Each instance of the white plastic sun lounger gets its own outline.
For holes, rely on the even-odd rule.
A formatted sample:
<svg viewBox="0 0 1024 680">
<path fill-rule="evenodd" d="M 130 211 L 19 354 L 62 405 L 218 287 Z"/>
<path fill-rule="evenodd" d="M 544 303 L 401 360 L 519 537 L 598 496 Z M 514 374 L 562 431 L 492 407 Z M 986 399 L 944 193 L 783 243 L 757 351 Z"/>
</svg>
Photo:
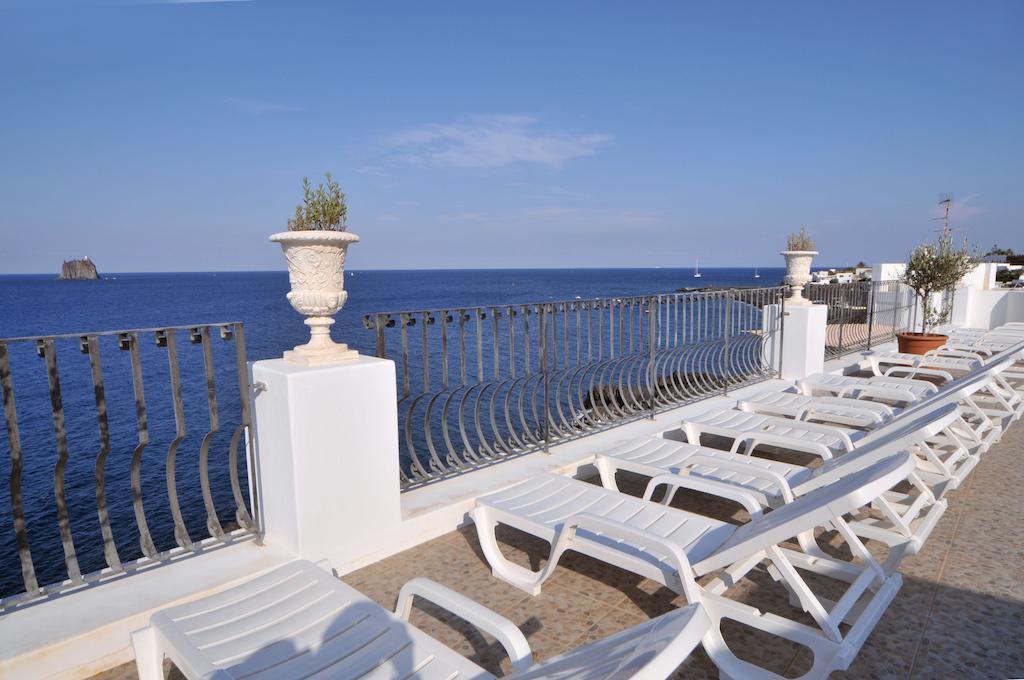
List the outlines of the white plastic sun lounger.
<svg viewBox="0 0 1024 680">
<path fill-rule="evenodd" d="M 815 657 L 807 678 L 825 678 L 831 671 L 847 668 L 903 583 L 899 573 L 887 574 L 848 525 L 843 516 L 871 503 L 909 475 L 915 466 L 910 454 L 902 452 L 798 498 L 784 507 L 762 514 L 752 496 L 747 502 L 754 508 L 752 519 L 742 527 L 619 493 L 589 483 L 551 474 L 542 474 L 510 488 L 479 499 L 471 515 L 477 527 L 482 549 L 496 577 L 535 595 L 557 566 L 565 550 L 577 551 L 643 577 L 650 578 L 685 596 L 689 604 L 701 604 L 713 624 L 703 639 L 703 647 L 725 677 L 778 677 L 733 655 L 719 629 L 722 619 L 729 619 L 808 647 Z M 765 561 L 772 576 L 784 585 L 793 601 L 813 618 L 816 627 L 727 598 L 727 591 Z M 499 522 L 550 542 L 549 561 L 537 573 L 504 559 L 493 534 Z M 808 554 L 780 545 L 791 537 L 810 532 L 820 526 L 836 530 L 854 554 L 853 562 Z M 848 586 L 835 603 L 817 594 L 800 573 L 813 571 L 817 588 L 824 578 Z M 716 573 L 714 578 L 702 585 L 698 579 Z"/>
<path fill-rule="evenodd" d="M 413 579 L 402 588 L 393 614 L 309 562 L 300 559 L 229 590 L 154 614 L 149 627 L 132 634 L 140 680 L 163 680 L 162 660 L 166 654 L 189 679 L 274 678 L 286 680 L 311 677 L 337 679 L 374 678 L 403 678 L 451 680 L 493 678 L 491 673 L 407 623 L 414 597 L 427 599 L 496 637 L 511 658 L 514 678 L 634 678 L 661 680 L 675 671 L 710 628 L 709 616 L 694 603 L 558 657 L 534 665 L 529 645 L 520 630 L 510 621 L 463 596 L 428 579 Z"/>
<path fill-rule="evenodd" d="M 970 374 L 949 382 L 940 387 L 924 381 L 886 377 L 862 377 L 821 374 L 813 375 L 796 382 L 796 387 L 802 394 L 821 395 L 854 396 L 860 398 L 882 399 L 903 404 L 905 408 L 894 417 L 903 417 L 915 408 L 933 406 L 939 403 L 958 402 L 964 406 L 964 421 L 950 429 L 949 434 L 958 438 L 961 444 L 973 453 L 984 452 L 1002 435 L 1002 424 L 992 419 L 1018 418 L 1022 407 L 1017 405 L 1013 389 L 999 376 L 1015 359 L 1013 355 L 1004 353 L 992 359 L 981 368 Z M 888 383 L 883 387 L 876 385 L 875 381 Z"/>
<path fill-rule="evenodd" d="M 919 475 L 935 488 L 935 495 L 939 497 L 958 487 L 978 462 L 978 454 L 996 441 L 1003 430 L 980 410 L 974 423 L 964 419 L 964 409 L 957 404 L 963 401 L 973 404 L 971 395 L 987 380 L 985 375 L 979 374 L 952 384 L 950 388 L 914 405 L 893 418 L 868 431 L 795 420 L 783 417 L 758 415 L 732 409 L 709 412 L 683 421 L 680 429 L 670 429 L 659 434 L 664 438 L 677 440 L 680 430 L 689 444 L 706 444 L 705 435 L 714 435 L 731 441 L 729 452 L 750 454 L 767 445 L 785 451 L 814 455 L 825 461 L 845 455 L 869 442 L 884 438 L 894 429 L 899 429 L 904 419 L 929 412 L 947 404 L 956 406 L 955 413 L 942 428 L 917 444 Z"/>
<path fill-rule="evenodd" d="M 867 435 L 865 431 L 797 420 L 785 417 L 764 415 L 732 409 L 720 409 L 689 417 L 681 423 L 681 428 L 688 443 L 700 445 L 707 434 L 733 440 L 729 451 L 736 452 L 743 446 L 747 452 L 762 445 L 776 446 L 787 450 L 810 454 L 825 460 L 853 450 L 857 440 Z M 676 438 L 672 429 L 662 433 L 665 438 Z"/>
<path fill-rule="evenodd" d="M 838 397 L 876 400 L 903 406 L 916 402 L 925 397 L 937 393 L 938 387 L 931 382 L 907 378 L 883 377 L 872 376 L 866 377 L 818 373 L 796 381 L 795 386 L 802 395 L 830 395 Z"/>
<path fill-rule="evenodd" d="M 853 452 L 828 461 L 817 467 L 806 467 L 743 454 L 732 453 L 685 443 L 651 437 L 633 440 L 597 454 L 594 462 L 605 488 L 617 490 L 616 473 L 621 470 L 656 479 L 663 475 L 676 475 L 661 502 L 668 503 L 679 487 L 730 498 L 733 489 L 739 487 L 752 496 L 764 507 L 775 507 L 790 502 L 796 497 L 902 450 L 918 451 L 916 447 L 948 427 L 957 417 L 958 406 L 947 404 L 901 423 L 899 427 L 890 429 L 885 436 L 862 445 Z M 904 554 L 917 554 L 946 509 L 946 501 L 936 497 L 932 486 L 925 483 L 915 471 L 907 479 L 912 489 L 908 492 L 889 491 L 874 502 L 876 511 L 850 521 L 850 526 L 860 537 L 878 540 L 894 548 L 888 561 L 894 569 Z M 650 499 L 657 482 L 653 482 L 644 497 Z M 947 485 L 941 482 L 936 485 L 941 493 Z M 807 545 L 801 545 L 806 552 L 813 550 Z"/>
<path fill-rule="evenodd" d="M 737 401 L 736 408 L 742 411 L 764 415 L 777 416 L 806 421 L 821 421 L 832 424 L 869 429 L 890 420 L 898 413 L 899 409 L 883 403 L 844 397 L 810 396 L 791 391 L 769 390 Z"/>
<path fill-rule="evenodd" d="M 928 375 L 950 381 L 958 377 L 966 375 L 980 368 L 983 363 L 974 358 L 918 355 L 898 352 L 877 352 L 866 356 L 873 374 L 877 376 L 909 376 Z"/>
</svg>

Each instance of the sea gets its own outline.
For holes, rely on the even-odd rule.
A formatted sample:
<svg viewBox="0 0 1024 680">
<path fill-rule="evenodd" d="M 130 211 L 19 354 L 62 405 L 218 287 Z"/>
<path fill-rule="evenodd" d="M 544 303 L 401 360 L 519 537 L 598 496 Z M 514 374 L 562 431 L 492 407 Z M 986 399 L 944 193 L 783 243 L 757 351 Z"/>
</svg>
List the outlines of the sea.
<svg viewBox="0 0 1024 680">
<path fill-rule="evenodd" d="M 249 361 L 274 357 L 309 338 L 301 317 L 285 300 L 289 285 L 286 272 L 106 273 L 97 281 L 58 281 L 54 275 L 0 275 L 0 339 L 6 338 L 230 322 L 243 322 Z M 345 272 L 345 286 L 350 296 L 333 329 L 333 338 L 370 355 L 374 350 L 374 335 L 363 323 L 364 314 L 667 293 L 685 289 L 771 287 L 782 283 L 783 268 L 747 268 L 707 268 L 695 279 L 692 269 L 658 268 L 652 269 L 360 270 Z M 10 343 L 10 360 L 23 458 L 20 479 L 31 558 L 40 586 L 65 579 L 65 554 L 56 506 L 55 475 L 59 460 L 45 365 L 32 343 Z M 68 457 L 64 468 L 65 492 L 75 552 L 83 573 L 94 572 L 105 565 L 96 502 L 96 460 L 101 449 L 89 362 L 74 338 L 59 343 L 57 354 L 68 437 Z M 141 557 L 130 485 L 130 461 L 138 441 L 128 352 L 118 352 L 116 337 L 100 339 L 111 446 L 103 465 L 113 539 L 122 562 Z M 142 351 L 150 441 L 142 455 L 142 495 L 153 538 L 160 551 L 176 544 L 166 485 L 166 454 L 176 434 L 165 353 L 150 342 Z M 194 537 L 206 536 L 206 521 L 197 469 L 198 451 L 209 424 L 200 350 L 192 352 L 184 340 L 181 350 L 187 433 L 177 452 L 177 485 L 186 527 Z M 225 462 L 228 441 L 240 411 L 228 343 L 218 349 L 218 398 L 223 422 L 210 447 L 210 483 L 218 516 L 226 528 L 232 527 L 235 508 Z M 10 494 L 11 462 L 7 428 L 0 427 L 0 598 L 23 591 Z M 244 459 L 240 463 L 244 491 Z"/>
</svg>

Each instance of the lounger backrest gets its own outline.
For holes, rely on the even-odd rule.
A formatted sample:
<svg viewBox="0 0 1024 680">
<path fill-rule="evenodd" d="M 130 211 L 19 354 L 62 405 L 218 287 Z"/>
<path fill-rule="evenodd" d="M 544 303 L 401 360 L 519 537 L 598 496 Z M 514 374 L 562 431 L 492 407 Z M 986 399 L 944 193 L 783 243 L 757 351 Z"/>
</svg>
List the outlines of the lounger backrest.
<svg viewBox="0 0 1024 680">
<path fill-rule="evenodd" d="M 903 480 L 912 472 L 916 464 L 911 454 L 903 452 L 884 459 L 870 466 L 843 477 L 836 482 L 810 492 L 781 507 L 754 518 L 737 529 L 728 540 L 712 554 L 693 566 L 698 575 L 725 567 L 818 526 L 824 525 L 871 502 Z"/>
<path fill-rule="evenodd" d="M 843 477 L 873 464 L 882 459 L 907 449 L 949 427 L 961 414 L 961 408 L 954 402 L 932 407 L 907 418 L 901 418 L 865 437 L 854 450 L 827 461 L 815 470 L 808 480 L 793 487 L 793 493 L 798 496 L 835 482 Z"/>
<path fill-rule="evenodd" d="M 518 680 L 542 678 L 548 679 L 569 678 L 584 680 L 631 678 L 646 680 L 661 679 L 670 676 L 688 656 L 710 627 L 710 618 L 699 604 L 693 604 L 627 629 L 611 636 L 535 665 L 523 673 L 509 676 Z"/>
</svg>

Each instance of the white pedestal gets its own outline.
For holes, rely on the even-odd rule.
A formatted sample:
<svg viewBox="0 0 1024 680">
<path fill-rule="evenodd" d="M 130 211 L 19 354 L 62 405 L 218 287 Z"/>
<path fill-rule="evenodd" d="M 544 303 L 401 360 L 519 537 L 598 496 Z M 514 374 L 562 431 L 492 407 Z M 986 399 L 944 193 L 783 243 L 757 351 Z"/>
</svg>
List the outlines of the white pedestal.
<svg viewBox="0 0 1024 680">
<path fill-rule="evenodd" d="M 786 380 L 797 380 L 824 370 L 824 358 L 826 339 L 827 305 L 810 305 L 808 306 L 785 306 L 784 331 L 782 343 L 781 377 Z"/>
<path fill-rule="evenodd" d="M 780 305 L 767 305 L 763 311 L 763 327 L 768 335 L 765 351 L 773 366 L 779 367 L 781 361 L 780 378 L 787 380 L 797 380 L 824 370 L 824 359 L 826 335 L 827 305 L 785 305 L 784 328 L 779 332 Z"/>
<path fill-rule="evenodd" d="M 263 384 L 255 399 L 258 452 L 258 490 L 267 544 L 284 547 L 311 561 L 326 559 L 335 567 L 381 549 L 393 540 L 401 522 L 395 370 L 393 361 L 364 356 L 343 363 L 327 366 L 301 366 L 278 359 L 254 362 L 253 382 Z"/>
</svg>

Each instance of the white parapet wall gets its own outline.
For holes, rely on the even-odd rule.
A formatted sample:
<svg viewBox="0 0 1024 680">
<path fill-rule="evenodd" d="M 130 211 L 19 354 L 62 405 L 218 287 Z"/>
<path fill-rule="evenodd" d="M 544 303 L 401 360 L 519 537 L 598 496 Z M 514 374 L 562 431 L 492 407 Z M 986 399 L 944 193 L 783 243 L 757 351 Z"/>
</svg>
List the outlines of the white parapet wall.
<svg viewBox="0 0 1024 680">
<path fill-rule="evenodd" d="M 1008 289 L 999 289 L 987 290 L 966 286 L 956 290 L 954 297 L 951 322 L 956 326 L 970 328 L 992 328 L 1010 322 L 1024 322 L 1024 290 Z"/>
</svg>

